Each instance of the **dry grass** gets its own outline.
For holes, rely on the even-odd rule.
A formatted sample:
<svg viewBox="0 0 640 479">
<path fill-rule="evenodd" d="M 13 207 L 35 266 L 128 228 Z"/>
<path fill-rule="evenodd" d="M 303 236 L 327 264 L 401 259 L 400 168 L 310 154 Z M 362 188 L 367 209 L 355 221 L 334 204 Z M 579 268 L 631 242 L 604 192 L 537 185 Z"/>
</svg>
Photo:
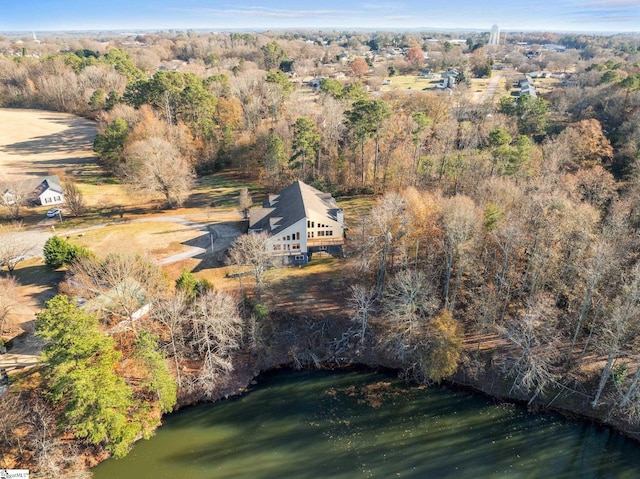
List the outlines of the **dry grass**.
<svg viewBox="0 0 640 479">
<path fill-rule="evenodd" d="M 422 90 L 426 88 L 434 88 L 441 81 L 438 79 L 430 79 L 415 75 L 398 75 L 390 78 L 391 84 L 381 86 L 381 91 L 406 90 Z"/>
<path fill-rule="evenodd" d="M 92 145 L 96 130 L 96 123 L 68 114 L 36 110 L 0 109 L 0 124 L 12 126 L 0 129 L 0 181 L 8 181 L 47 174 L 53 171 L 61 171 L 69 173 L 93 161 Z"/>
<path fill-rule="evenodd" d="M 111 251 L 123 251 L 138 253 L 146 253 L 153 259 L 159 259 L 177 253 L 188 250 L 189 246 L 184 243 L 201 234 L 194 228 L 177 223 L 163 221 L 159 217 L 159 221 L 133 222 L 122 224 L 110 224 L 96 229 L 92 229 L 78 235 L 73 235 L 68 238 L 71 242 L 85 247 L 101 255 Z"/>
</svg>

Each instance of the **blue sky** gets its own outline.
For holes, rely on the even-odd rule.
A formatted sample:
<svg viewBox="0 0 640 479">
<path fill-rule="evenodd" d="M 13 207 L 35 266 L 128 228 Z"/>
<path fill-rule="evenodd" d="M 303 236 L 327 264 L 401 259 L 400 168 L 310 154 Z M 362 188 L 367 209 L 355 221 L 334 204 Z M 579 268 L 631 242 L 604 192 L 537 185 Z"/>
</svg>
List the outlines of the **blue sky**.
<svg viewBox="0 0 640 479">
<path fill-rule="evenodd" d="M 307 28 L 358 29 L 362 28 L 395 29 L 431 28 L 436 29 L 470 28 L 488 30 L 496 23 L 503 30 L 640 32 L 640 0 L 454 0 L 410 0 L 398 1 L 318 0 L 314 1 L 272 0 L 265 1 L 153 0 L 0 0 L 0 32 L 19 31 L 47 31 L 121 29 L 184 29 L 189 28 L 218 30 Z"/>
</svg>

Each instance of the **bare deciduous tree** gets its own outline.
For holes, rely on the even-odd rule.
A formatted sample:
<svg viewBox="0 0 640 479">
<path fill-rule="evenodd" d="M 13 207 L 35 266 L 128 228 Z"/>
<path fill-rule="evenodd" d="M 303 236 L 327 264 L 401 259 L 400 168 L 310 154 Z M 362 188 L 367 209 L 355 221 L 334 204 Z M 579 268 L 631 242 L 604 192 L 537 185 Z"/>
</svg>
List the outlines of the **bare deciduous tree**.
<svg viewBox="0 0 640 479">
<path fill-rule="evenodd" d="M 244 266 L 250 266 L 253 272 L 256 284 L 258 302 L 260 302 L 264 288 L 264 274 L 268 267 L 273 264 L 273 258 L 270 251 L 267 250 L 267 241 L 269 237 L 267 233 L 252 233 L 238 237 L 229 250 L 229 263 L 233 265 Z"/>
<path fill-rule="evenodd" d="M 176 293 L 168 298 L 159 300 L 154 303 L 151 314 L 153 319 L 161 324 L 165 327 L 169 337 L 169 354 L 173 360 L 176 376 L 176 381 L 179 389 L 183 387 L 180 362 L 185 353 L 186 343 L 184 328 L 187 322 L 187 315 L 188 307 L 187 296 L 184 291 L 176 291 Z"/>
<path fill-rule="evenodd" d="M 403 270 L 394 275 L 385 291 L 383 298 L 383 305 L 385 312 L 385 317 L 396 326 L 394 330 L 404 338 L 403 342 L 411 343 L 413 337 L 420 333 L 426 323 L 426 318 L 430 317 L 436 310 L 439 302 L 434 293 L 434 287 L 423 272 L 414 270 Z"/>
<path fill-rule="evenodd" d="M 65 205 L 71 215 L 75 217 L 80 216 L 87 210 L 82 192 L 78 188 L 75 183 L 68 179 L 63 182 L 63 189 L 65 197 Z"/>
<path fill-rule="evenodd" d="M 514 380 L 511 391 L 520 391 L 525 394 L 531 394 L 530 403 L 545 390 L 554 377 L 553 365 L 557 357 L 559 342 L 559 334 L 555 326 L 555 311 L 552 300 L 544 296 L 529 299 L 526 309 L 517 319 L 509 322 L 506 327 L 499 327 L 498 332 L 510 343 L 510 349 L 503 359 L 503 365 L 507 373 L 513 376 Z"/>
<path fill-rule="evenodd" d="M 198 379 L 207 397 L 211 397 L 221 377 L 233 370 L 232 359 L 233 352 L 239 348 L 239 342 L 242 335 L 242 321 L 238 312 L 236 299 L 228 293 L 214 290 L 209 290 L 197 299 L 191 314 L 191 322 L 193 326 L 193 334 L 194 344 L 197 348 L 202 358 L 202 368 Z"/>
<path fill-rule="evenodd" d="M 10 278 L 0 278 L 0 336 L 11 326 L 10 321 L 10 316 L 13 309 L 17 306 L 18 302 L 19 286 L 17 282 L 14 278 L 8 277 Z"/>
<path fill-rule="evenodd" d="M 247 187 L 240 189 L 239 198 L 239 206 L 242 213 L 245 219 L 248 219 L 249 215 L 249 210 L 252 206 L 253 202 L 251 195 Z"/>
<path fill-rule="evenodd" d="M 375 290 L 372 288 L 367 288 L 361 284 L 351 285 L 350 288 L 351 294 L 349 300 L 348 299 L 352 312 L 351 320 L 358 326 L 361 346 L 364 345 L 369 320 L 374 307 Z"/>
<path fill-rule="evenodd" d="M 69 273 L 71 277 L 70 285 L 78 295 L 86 299 L 100 298 L 87 306 L 103 314 L 121 317 L 131 322 L 131 327 L 135 326 L 133 319 L 134 313 L 152 299 L 160 296 L 167 286 L 165 277 L 161 269 L 146 258 L 140 255 L 120 252 L 109 253 L 103 260 L 92 257 L 79 257 L 69 265 Z"/>
<path fill-rule="evenodd" d="M 10 232 L 12 231 L 0 235 L 0 268 L 4 267 L 7 268 L 8 274 L 12 275 L 14 270 L 20 262 L 25 260 L 27 255 L 31 252 L 33 248 L 31 244 L 26 243 L 24 238 L 20 236 L 17 232 Z"/>
<path fill-rule="evenodd" d="M 362 256 L 361 268 L 368 269 L 369 265 L 374 265 L 376 272 L 376 297 L 383 293 L 385 275 L 389 264 L 393 257 L 399 241 L 406 233 L 407 220 L 404 210 L 406 205 L 403 197 L 396 193 L 387 193 L 372 210 L 366 220 L 363 217 L 363 234 L 361 240 Z"/>
<path fill-rule="evenodd" d="M 607 316 L 600 337 L 600 349 L 607 354 L 607 360 L 601 373 L 598 387 L 591 405 L 593 408 L 597 407 L 601 396 L 619 358 L 627 339 L 638 327 L 635 320 L 640 314 L 640 264 L 636 264 L 623 284 L 621 293 L 615 299 L 611 311 Z"/>
<path fill-rule="evenodd" d="M 28 180 L 23 180 L 19 181 L 13 181 L 0 185 L 0 206 L 3 206 L 7 211 L 10 217 L 15 220 L 20 219 L 20 211 L 22 207 L 26 205 L 29 197 L 32 191 L 31 184 Z"/>
<path fill-rule="evenodd" d="M 192 167 L 171 142 L 159 137 L 152 137 L 147 139 L 139 140 L 130 145 L 125 151 L 126 162 L 123 171 L 125 177 L 136 191 L 155 191 L 163 195 L 169 207 L 181 206 L 193 183 L 194 176 Z"/>
<path fill-rule="evenodd" d="M 446 309 L 452 309 L 455 304 L 456 294 L 464 267 L 468 249 L 468 243 L 473 236 L 478 222 L 477 220 L 475 204 L 471 198 L 461 195 L 457 195 L 443 202 L 442 213 L 442 220 L 444 232 L 443 245 L 445 256 L 445 269 L 444 300 Z M 451 277 L 455 267 L 455 274 L 454 291 L 450 293 Z"/>
</svg>

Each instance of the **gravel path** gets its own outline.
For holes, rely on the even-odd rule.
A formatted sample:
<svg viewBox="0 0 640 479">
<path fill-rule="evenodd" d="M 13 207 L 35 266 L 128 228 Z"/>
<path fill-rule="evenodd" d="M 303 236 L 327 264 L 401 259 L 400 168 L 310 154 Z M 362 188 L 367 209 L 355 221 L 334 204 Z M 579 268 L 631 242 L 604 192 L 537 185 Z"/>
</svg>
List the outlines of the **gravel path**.
<svg viewBox="0 0 640 479">
<path fill-rule="evenodd" d="M 492 76 L 489 82 L 485 91 L 481 96 L 477 102 L 478 104 L 482 104 L 488 101 L 491 101 L 495 97 L 498 85 L 503 76 L 498 74 L 499 75 Z"/>
</svg>

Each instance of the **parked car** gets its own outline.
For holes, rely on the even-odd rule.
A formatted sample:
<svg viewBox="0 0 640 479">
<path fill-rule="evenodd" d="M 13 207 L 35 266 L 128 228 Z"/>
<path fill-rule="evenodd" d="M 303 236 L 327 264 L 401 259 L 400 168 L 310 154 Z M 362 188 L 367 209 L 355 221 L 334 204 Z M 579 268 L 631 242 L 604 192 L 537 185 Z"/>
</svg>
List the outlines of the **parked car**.
<svg viewBox="0 0 640 479">
<path fill-rule="evenodd" d="M 53 218 L 57 216 L 60 216 L 61 212 L 62 211 L 58 208 L 57 208 L 47 211 L 46 216 L 49 218 Z"/>
</svg>

